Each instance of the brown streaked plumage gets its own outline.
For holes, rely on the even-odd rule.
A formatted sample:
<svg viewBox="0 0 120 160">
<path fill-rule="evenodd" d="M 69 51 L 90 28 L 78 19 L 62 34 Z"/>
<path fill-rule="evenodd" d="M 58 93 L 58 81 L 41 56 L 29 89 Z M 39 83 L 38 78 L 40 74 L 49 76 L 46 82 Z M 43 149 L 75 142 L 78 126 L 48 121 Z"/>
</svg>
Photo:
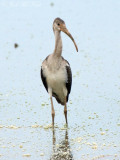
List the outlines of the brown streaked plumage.
<svg viewBox="0 0 120 160">
<path fill-rule="evenodd" d="M 64 111 L 66 122 L 67 123 L 67 104 L 69 96 L 71 90 L 72 80 L 72 74 L 71 70 L 70 65 L 67 60 L 66 60 L 61 56 L 62 52 L 62 46 L 61 31 L 62 31 L 68 35 L 70 37 L 74 44 L 77 52 L 78 52 L 78 49 L 76 44 L 72 36 L 67 29 L 65 23 L 62 19 L 58 18 L 56 18 L 53 23 L 53 29 L 55 36 L 55 48 L 53 53 L 48 56 L 47 57 L 43 62 L 41 68 L 41 78 L 44 85 L 46 89 L 50 96 L 52 113 L 52 122 L 54 126 L 54 119 L 55 113 L 52 98 L 52 96 L 56 98 L 57 102 L 64 106 Z"/>
</svg>

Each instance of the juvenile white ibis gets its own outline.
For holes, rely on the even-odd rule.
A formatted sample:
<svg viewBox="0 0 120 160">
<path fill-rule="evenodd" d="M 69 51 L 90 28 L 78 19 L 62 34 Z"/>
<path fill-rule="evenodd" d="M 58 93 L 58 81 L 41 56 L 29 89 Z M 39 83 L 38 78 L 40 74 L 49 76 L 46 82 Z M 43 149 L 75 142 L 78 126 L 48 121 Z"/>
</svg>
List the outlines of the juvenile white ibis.
<svg viewBox="0 0 120 160">
<path fill-rule="evenodd" d="M 53 29 L 55 36 L 55 48 L 53 53 L 47 56 L 45 60 L 43 62 L 41 68 L 41 78 L 44 85 L 44 86 L 49 94 L 50 95 L 51 105 L 52 123 L 54 127 L 54 121 L 55 113 L 53 103 L 52 96 L 56 98 L 57 102 L 64 106 L 64 111 L 66 123 L 67 125 L 67 107 L 66 103 L 68 102 L 69 95 L 71 90 L 72 80 L 72 74 L 71 70 L 70 65 L 67 60 L 66 60 L 61 56 L 62 52 L 62 46 L 61 31 L 62 31 L 68 35 L 70 37 L 74 44 L 76 48 L 76 49 L 78 53 L 78 49 L 76 44 L 72 36 L 67 29 L 65 23 L 62 19 L 58 18 L 56 18 L 53 23 Z"/>
</svg>

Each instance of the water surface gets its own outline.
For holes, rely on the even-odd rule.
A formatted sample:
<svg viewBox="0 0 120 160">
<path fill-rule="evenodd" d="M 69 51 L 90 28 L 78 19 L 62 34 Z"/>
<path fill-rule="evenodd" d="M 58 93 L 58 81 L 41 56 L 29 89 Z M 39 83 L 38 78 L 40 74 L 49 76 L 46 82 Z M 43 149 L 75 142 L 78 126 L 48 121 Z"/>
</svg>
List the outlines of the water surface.
<svg viewBox="0 0 120 160">
<path fill-rule="evenodd" d="M 63 1 L 44 1 L 32 0 L 30 1 L 0 0 L 0 21 L 1 25 L 0 34 L 0 105 L 0 160 L 19 160 L 24 159 L 35 160 L 39 160 L 55 159 L 55 157 L 66 156 L 75 160 L 95 160 L 99 159 L 106 160 L 120 159 L 120 72 L 120 1 L 104 0 L 98 1 L 94 0 L 76 1 L 69 0 Z M 70 62 L 73 75 L 73 83 L 68 106 L 68 129 L 65 128 L 65 121 L 63 111 L 63 107 L 54 100 L 55 111 L 56 115 L 55 120 L 55 130 L 51 129 L 51 109 L 49 96 L 43 86 L 40 77 L 40 67 L 42 62 L 48 54 L 52 53 L 54 49 L 54 37 L 52 27 L 53 20 L 57 17 L 61 17 L 66 23 L 67 27 L 75 39 L 80 51 L 77 53 L 72 42 L 67 36 L 62 33 L 63 43 L 63 56 Z M 17 48 L 13 47 L 15 43 L 19 44 Z M 61 150 L 63 155 L 59 155 Z"/>
</svg>

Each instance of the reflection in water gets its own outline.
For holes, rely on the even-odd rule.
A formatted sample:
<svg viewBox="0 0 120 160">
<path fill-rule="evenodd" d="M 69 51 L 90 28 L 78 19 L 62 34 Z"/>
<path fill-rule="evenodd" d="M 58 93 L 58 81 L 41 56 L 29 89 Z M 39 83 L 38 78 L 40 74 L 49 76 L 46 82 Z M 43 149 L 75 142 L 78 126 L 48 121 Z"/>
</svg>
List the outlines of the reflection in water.
<svg viewBox="0 0 120 160">
<path fill-rule="evenodd" d="M 53 152 L 51 157 L 50 160 L 73 160 L 73 156 L 71 151 L 70 148 L 68 137 L 68 130 L 66 129 L 65 133 L 65 137 L 63 141 L 61 141 L 57 146 L 56 144 L 55 131 L 53 128 Z"/>
</svg>

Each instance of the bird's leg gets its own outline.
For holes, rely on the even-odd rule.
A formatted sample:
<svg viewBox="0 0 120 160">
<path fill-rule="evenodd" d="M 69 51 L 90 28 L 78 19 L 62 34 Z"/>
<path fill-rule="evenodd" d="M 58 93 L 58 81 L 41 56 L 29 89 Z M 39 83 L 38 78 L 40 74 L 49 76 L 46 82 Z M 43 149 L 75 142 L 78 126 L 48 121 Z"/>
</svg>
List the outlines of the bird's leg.
<svg viewBox="0 0 120 160">
<path fill-rule="evenodd" d="M 51 109 L 52 121 L 53 127 L 54 125 L 54 121 L 55 113 L 53 103 L 52 97 L 50 97 L 51 103 Z"/>
<path fill-rule="evenodd" d="M 52 132 L 53 130 L 53 145 L 55 148 L 56 139 L 55 135 L 55 131 L 53 127 Z"/>
<path fill-rule="evenodd" d="M 65 100 L 64 112 L 66 123 L 67 125 L 67 108 L 66 101 L 66 97 Z"/>
</svg>

